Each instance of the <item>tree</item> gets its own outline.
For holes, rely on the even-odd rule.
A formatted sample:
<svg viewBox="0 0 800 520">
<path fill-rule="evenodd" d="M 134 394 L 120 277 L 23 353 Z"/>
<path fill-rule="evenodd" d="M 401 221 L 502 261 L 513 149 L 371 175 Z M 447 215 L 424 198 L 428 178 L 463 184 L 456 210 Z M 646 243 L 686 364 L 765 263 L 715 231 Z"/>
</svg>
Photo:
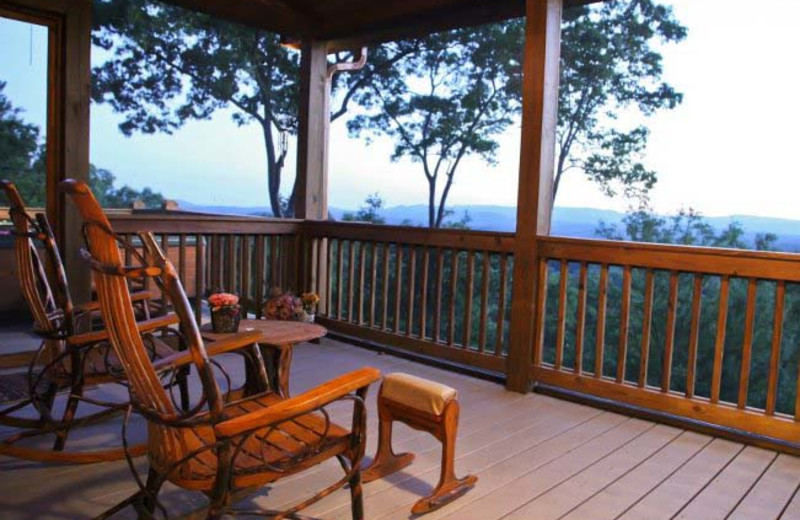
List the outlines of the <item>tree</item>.
<svg viewBox="0 0 800 520">
<path fill-rule="evenodd" d="M 348 128 L 352 136 L 386 135 L 394 139 L 395 147 L 391 159 L 395 161 L 405 157 L 421 166 L 428 184 L 428 226 L 441 228 L 447 215 L 446 206 L 448 197 L 463 159 L 471 155 L 479 157 L 489 164 L 494 164 L 498 143 L 495 137 L 509 127 L 520 110 L 521 50 L 520 39 L 522 21 L 514 20 L 506 23 L 439 33 L 421 39 L 388 43 L 381 46 L 388 55 L 403 56 L 392 64 L 393 72 L 379 75 L 356 100 L 366 110 L 348 121 Z"/>
<path fill-rule="evenodd" d="M 379 212 L 384 206 L 384 202 L 377 191 L 376 193 L 370 194 L 365 198 L 365 204 L 359 208 L 356 213 L 351 212 L 347 212 L 342 215 L 342 221 L 351 221 L 366 222 L 374 224 L 385 224 L 386 222 L 385 218 L 381 216 Z"/>
<path fill-rule="evenodd" d="M 150 134 L 160 132 L 170 134 L 192 120 L 209 119 L 216 110 L 233 107 L 233 120 L 239 125 L 256 124 L 260 126 L 265 150 L 270 207 L 275 217 L 292 215 L 296 191 L 283 199 L 280 192 L 288 148 L 288 136 L 296 133 L 299 89 L 299 53 L 281 47 L 278 34 L 243 26 L 170 5 L 148 0 L 97 0 L 94 4 L 94 21 L 93 44 L 109 52 L 109 58 L 93 70 L 92 98 L 96 103 L 107 103 L 124 117 L 118 128 L 127 136 L 137 132 Z M 387 54 L 385 49 L 377 49 L 370 56 L 371 65 L 367 74 L 358 74 L 344 80 L 336 76 L 333 84 L 334 90 L 341 91 L 339 106 L 331 114 L 332 121 L 344 115 L 359 90 L 367 87 L 375 74 L 391 71 L 391 63 L 401 57 Z M 333 55 L 333 62 L 349 61 L 353 53 L 344 52 Z"/>
<path fill-rule="evenodd" d="M 742 249 L 771 250 L 778 237 L 772 233 L 756 233 L 751 248 L 745 240 L 745 230 L 739 221 L 733 221 L 719 231 L 715 230 L 712 225 L 705 220 L 700 212 L 692 208 L 682 209 L 672 216 L 658 216 L 648 205 L 644 204 L 637 209 L 628 212 L 622 219 L 622 229 L 615 224 L 608 224 L 602 221 L 594 233 L 598 236 L 610 240 L 625 240 L 642 242 Z"/>
<path fill-rule="evenodd" d="M 566 171 L 577 169 L 598 184 L 606 195 L 613 197 L 620 186 L 626 196 L 641 196 L 653 187 L 657 179 L 656 172 L 648 169 L 642 162 L 650 131 L 643 125 L 627 130 L 619 123 L 620 115 L 633 108 L 647 117 L 661 110 L 673 109 L 682 102 L 683 95 L 662 80 L 663 69 L 662 56 L 654 46 L 656 42 L 667 43 L 681 42 L 686 36 L 688 30 L 675 18 L 671 7 L 661 5 L 655 0 L 610 0 L 599 4 L 575 7 L 565 10 L 562 28 L 561 69 L 558 116 L 556 168 L 554 186 L 554 198 Z"/>
<path fill-rule="evenodd" d="M 131 208 L 135 201 L 143 203 L 145 208 L 149 208 L 153 209 L 161 207 L 165 200 L 162 194 L 155 192 L 150 187 L 145 187 L 140 191 L 132 188 L 126 185 L 118 188 L 114 186 L 116 178 L 109 170 L 96 167 L 90 163 L 89 184 L 102 207 L 111 208 Z"/>
<path fill-rule="evenodd" d="M 0 81 L 0 178 L 8 180 L 15 183 L 20 191 L 25 195 L 30 205 L 41 207 L 45 204 L 44 181 L 45 183 L 44 150 L 40 143 L 40 129 L 34 124 L 28 123 L 21 117 L 22 109 L 13 106 L 11 102 L 3 92 L 6 86 L 5 82 Z"/>
</svg>

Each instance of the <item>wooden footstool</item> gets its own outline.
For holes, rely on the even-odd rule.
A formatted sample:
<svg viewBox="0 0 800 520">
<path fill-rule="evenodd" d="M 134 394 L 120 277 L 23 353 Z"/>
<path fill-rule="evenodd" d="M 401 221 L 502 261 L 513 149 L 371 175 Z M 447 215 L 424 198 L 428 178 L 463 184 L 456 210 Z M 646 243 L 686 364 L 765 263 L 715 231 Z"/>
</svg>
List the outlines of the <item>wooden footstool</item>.
<svg viewBox="0 0 800 520">
<path fill-rule="evenodd" d="M 455 477 L 454 460 L 459 413 L 459 403 L 456 389 L 404 373 L 393 373 L 385 377 L 378 395 L 379 429 L 378 449 L 374 461 L 362 474 L 363 481 L 368 482 L 389 475 L 410 465 L 415 457 L 412 453 L 395 454 L 392 449 L 392 425 L 394 421 L 399 421 L 415 429 L 429 432 L 442 443 L 442 459 L 439 483 L 430 495 L 417 501 L 412 508 L 412 514 L 422 514 L 436 509 L 461 496 L 475 485 L 477 477 L 472 475 L 459 479 Z"/>
</svg>

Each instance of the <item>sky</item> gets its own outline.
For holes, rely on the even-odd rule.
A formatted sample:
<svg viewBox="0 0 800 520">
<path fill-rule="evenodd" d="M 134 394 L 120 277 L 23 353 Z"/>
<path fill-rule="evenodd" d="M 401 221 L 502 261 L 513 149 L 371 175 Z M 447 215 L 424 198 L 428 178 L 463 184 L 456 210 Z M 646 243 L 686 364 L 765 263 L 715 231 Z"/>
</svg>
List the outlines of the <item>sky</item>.
<svg viewBox="0 0 800 520">
<path fill-rule="evenodd" d="M 674 110 L 662 112 L 646 121 L 651 131 L 646 163 L 658 172 L 659 182 L 651 194 L 652 207 L 664 214 L 691 206 L 708 216 L 755 215 L 800 219 L 797 197 L 800 192 L 800 168 L 795 158 L 800 117 L 800 67 L 796 66 L 800 37 L 795 25 L 800 16 L 800 3 L 795 0 L 764 0 L 756 9 L 750 0 L 669 0 L 677 17 L 689 30 L 686 41 L 662 47 L 666 80 L 686 95 L 683 104 Z M 231 112 L 218 111 L 210 121 L 191 122 L 171 135 L 136 135 L 128 139 L 118 131 L 119 118 L 107 105 L 91 106 L 91 162 L 116 174 L 119 183 L 141 188 L 148 185 L 168 197 L 203 204 L 268 205 L 263 141 L 257 126 L 239 128 L 231 121 Z M 329 175 L 331 207 L 356 208 L 370 192 L 379 192 L 388 205 L 425 204 L 427 184 L 418 166 L 407 161 L 389 162 L 393 143 L 381 138 L 369 145 L 363 140 L 349 138 L 342 118 L 332 124 Z M 6 93 L 15 105 L 25 108 L 24 118 L 41 125 L 44 120 L 46 61 L 46 30 L 0 18 L 0 79 L 8 82 Z M 501 137 L 496 167 L 471 158 L 463 164 L 449 199 L 451 204 L 516 205 L 520 130 L 518 122 Z M 564 176 L 556 203 L 560 206 L 605 208 L 625 211 L 628 201 L 607 198 L 578 171 Z M 285 187 L 291 186 L 296 146 L 291 140 Z"/>
</svg>

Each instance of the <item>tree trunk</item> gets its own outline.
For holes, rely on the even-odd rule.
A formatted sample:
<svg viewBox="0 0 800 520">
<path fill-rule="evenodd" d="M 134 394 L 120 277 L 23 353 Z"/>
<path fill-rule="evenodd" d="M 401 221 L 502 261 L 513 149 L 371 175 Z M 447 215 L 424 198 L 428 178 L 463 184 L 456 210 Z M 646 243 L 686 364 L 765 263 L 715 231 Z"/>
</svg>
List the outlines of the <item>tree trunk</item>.
<svg viewBox="0 0 800 520">
<path fill-rule="evenodd" d="M 262 129 L 265 145 L 267 165 L 268 189 L 271 209 L 274 217 L 279 218 L 283 216 L 280 200 L 280 190 L 282 167 L 277 161 L 275 147 L 272 134 L 272 128 L 270 122 L 266 121 L 262 125 Z"/>
<path fill-rule="evenodd" d="M 428 177 L 429 187 L 429 196 L 428 205 L 429 227 L 432 228 L 436 227 L 436 202 L 435 198 L 436 182 L 436 177 Z"/>
</svg>

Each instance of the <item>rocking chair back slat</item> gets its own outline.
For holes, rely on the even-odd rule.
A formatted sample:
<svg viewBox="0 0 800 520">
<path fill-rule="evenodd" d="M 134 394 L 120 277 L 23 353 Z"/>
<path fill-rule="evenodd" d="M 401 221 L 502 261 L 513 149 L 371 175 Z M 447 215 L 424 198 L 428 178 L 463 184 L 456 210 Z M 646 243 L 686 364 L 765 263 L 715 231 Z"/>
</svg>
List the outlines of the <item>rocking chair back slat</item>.
<svg viewBox="0 0 800 520">
<path fill-rule="evenodd" d="M 35 220 L 28 215 L 21 197 L 15 185 L 6 181 L 0 181 L 0 185 L 3 189 L 9 201 L 11 219 L 14 226 L 15 244 L 15 255 L 20 289 L 33 316 L 38 331 L 45 336 L 62 337 L 72 333 L 72 304 L 61 258 L 50 228 L 44 215 L 37 214 Z M 41 244 L 46 254 L 47 263 L 42 260 L 37 243 Z M 52 279 L 48 273 L 53 273 Z"/>
<path fill-rule="evenodd" d="M 152 364 L 146 347 L 138 329 L 132 300 L 126 277 L 110 273 L 115 269 L 123 273 L 124 267 L 117 240 L 110 227 L 109 223 L 98 202 L 85 184 L 73 181 L 69 181 L 64 184 L 84 220 L 84 233 L 91 257 L 110 269 L 94 271 L 94 279 L 102 317 L 109 334 L 110 342 L 131 386 L 132 392 L 140 405 L 162 415 L 171 415 L 175 413 L 175 408 L 163 386 Z"/>
</svg>

